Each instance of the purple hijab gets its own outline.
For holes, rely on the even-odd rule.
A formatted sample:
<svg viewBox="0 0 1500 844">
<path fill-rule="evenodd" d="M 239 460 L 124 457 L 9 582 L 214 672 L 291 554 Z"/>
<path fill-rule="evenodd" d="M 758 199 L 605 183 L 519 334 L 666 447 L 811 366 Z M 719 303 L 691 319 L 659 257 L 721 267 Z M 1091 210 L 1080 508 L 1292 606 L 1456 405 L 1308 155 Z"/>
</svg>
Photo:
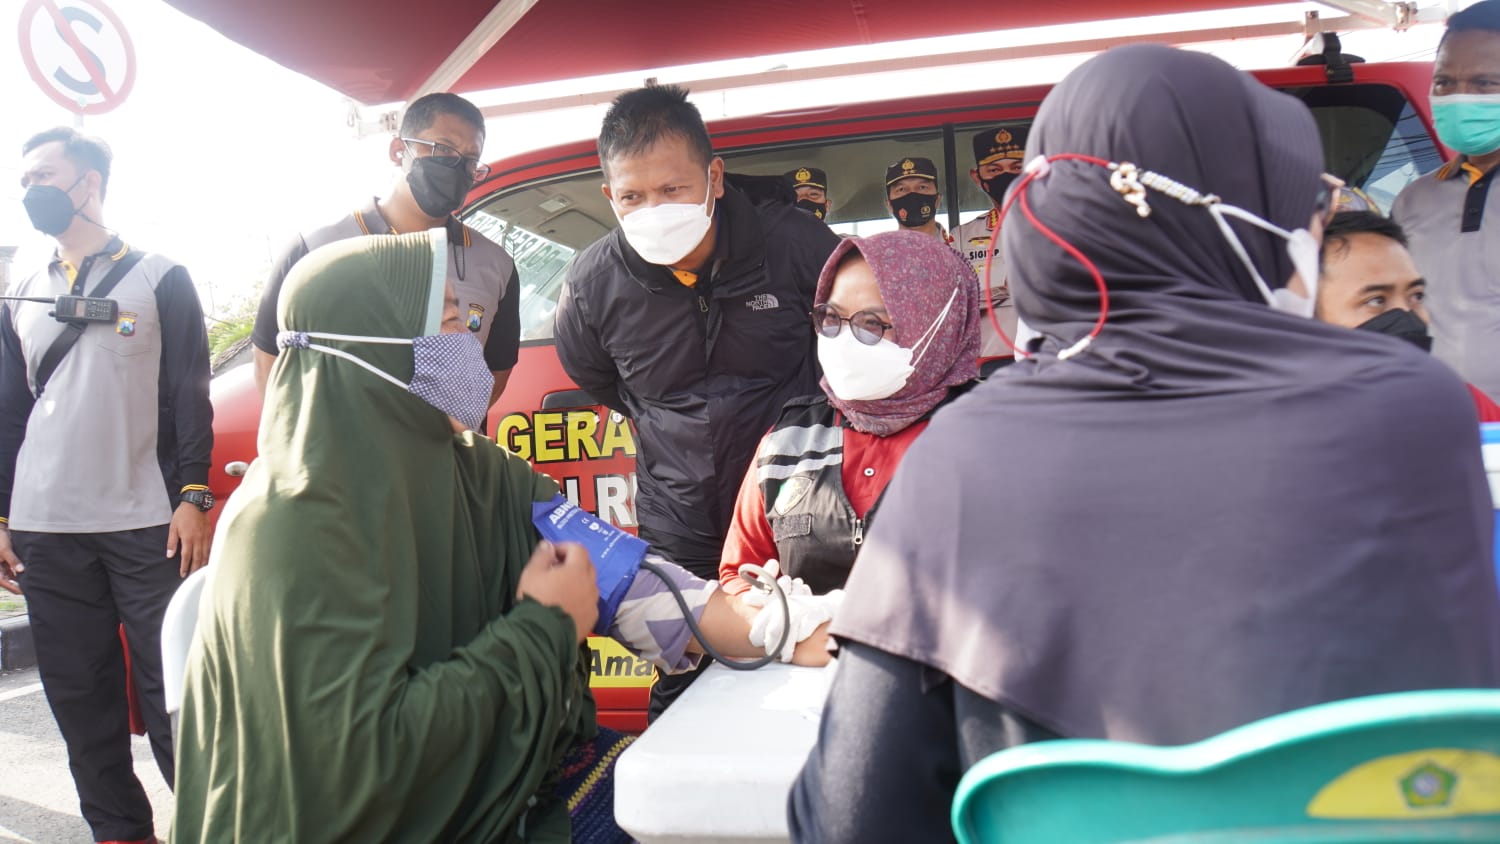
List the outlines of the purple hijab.
<svg viewBox="0 0 1500 844">
<path fill-rule="evenodd" d="M 1268 307 L 1207 213 L 1152 191 L 1150 219 L 1137 217 L 1097 166 L 1063 161 L 1027 192 L 1036 216 L 1098 263 L 1111 293 L 1108 322 L 1090 349 L 1066 361 L 1056 354 L 1088 332 L 1100 308 L 1092 276 L 1018 214 L 1003 227 L 1007 266 L 1020 313 L 1044 335 L 1035 354 L 952 403 L 914 444 L 896 475 L 850 580 L 834 633 L 939 669 L 964 686 L 1061 735 L 1173 744 L 1194 741 L 1265 716 L 1330 700 L 1401 690 L 1500 686 L 1500 596 L 1491 559 L 1492 517 L 1472 403 L 1454 373 L 1410 344 L 1283 314 Z M 1137 163 L 1292 229 L 1307 225 L 1315 204 L 1322 145 L 1307 108 L 1209 56 L 1155 46 L 1114 49 L 1080 66 L 1046 98 L 1033 128 L 1027 154 L 1078 153 Z M 1235 223 L 1252 260 L 1270 284 L 1282 284 L 1293 272 L 1281 239 Z"/>
<path fill-rule="evenodd" d="M 977 279 L 971 267 L 953 249 L 932 235 L 911 231 L 892 231 L 863 238 L 845 238 L 826 261 L 816 288 L 815 305 L 827 302 L 838 268 L 851 253 L 859 253 L 870 266 L 894 329 L 887 337 L 903 348 L 912 349 L 947 308 L 946 316 L 924 346 L 905 387 L 885 399 L 849 402 L 834 396 L 825 377 L 820 384 L 833 406 L 843 413 L 855 430 L 884 437 L 897 433 L 927 415 L 946 398 L 950 388 L 977 378 L 980 335 Z"/>
</svg>

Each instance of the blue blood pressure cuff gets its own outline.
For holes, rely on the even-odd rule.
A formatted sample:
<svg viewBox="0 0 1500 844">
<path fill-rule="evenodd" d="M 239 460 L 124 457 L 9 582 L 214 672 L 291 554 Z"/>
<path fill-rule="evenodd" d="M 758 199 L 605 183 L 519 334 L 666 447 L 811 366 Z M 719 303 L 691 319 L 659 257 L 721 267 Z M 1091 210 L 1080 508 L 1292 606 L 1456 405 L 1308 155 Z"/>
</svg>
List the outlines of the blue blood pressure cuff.
<svg viewBox="0 0 1500 844">
<path fill-rule="evenodd" d="M 647 543 L 584 511 L 560 494 L 549 501 L 533 503 L 533 523 L 543 538 L 553 543 L 573 543 L 586 547 L 595 568 L 599 595 L 599 619 L 593 633 L 600 635 L 606 634 L 640 567 L 649 547 Z"/>
</svg>

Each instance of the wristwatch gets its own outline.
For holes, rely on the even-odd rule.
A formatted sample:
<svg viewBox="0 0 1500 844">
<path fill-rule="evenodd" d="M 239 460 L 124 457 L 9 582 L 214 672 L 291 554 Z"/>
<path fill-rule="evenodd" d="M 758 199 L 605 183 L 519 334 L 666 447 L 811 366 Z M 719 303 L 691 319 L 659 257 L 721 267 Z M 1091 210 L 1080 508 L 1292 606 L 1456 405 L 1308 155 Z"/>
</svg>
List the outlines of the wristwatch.
<svg viewBox="0 0 1500 844">
<path fill-rule="evenodd" d="M 215 506 L 215 499 L 210 490 L 191 490 L 181 494 L 179 499 L 183 502 L 190 503 L 202 512 L 207 512 Z"/>
</svg>

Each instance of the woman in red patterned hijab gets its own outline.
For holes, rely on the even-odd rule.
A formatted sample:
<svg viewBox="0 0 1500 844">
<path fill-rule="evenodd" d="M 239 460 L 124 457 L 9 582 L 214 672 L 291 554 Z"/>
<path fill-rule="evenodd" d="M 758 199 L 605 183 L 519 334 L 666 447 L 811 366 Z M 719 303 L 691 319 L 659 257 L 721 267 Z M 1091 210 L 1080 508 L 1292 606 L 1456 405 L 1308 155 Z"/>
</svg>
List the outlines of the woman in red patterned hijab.
<svg viewBox="0 0 1500 844">
<path fill-rule="evenodd" d="M 843 586 L 885 488 L 905 452 L 935 410 L 975 380 L 978 374 L 979 316 L 977 281 L 967 263 L 942 241 L 919 233 L 900 231 L 844 240 L 830 257 L 819 279 L 813 314 L 825 392 L 792 400 L 761 444 L 740 491 L 720 568 L 721 581 L 731 593 L 748 587 L 736 576 L 740 565 L 776 559 L 787 576 L 802 579 L 812 591 L 821 594 Z"/>
</svg>

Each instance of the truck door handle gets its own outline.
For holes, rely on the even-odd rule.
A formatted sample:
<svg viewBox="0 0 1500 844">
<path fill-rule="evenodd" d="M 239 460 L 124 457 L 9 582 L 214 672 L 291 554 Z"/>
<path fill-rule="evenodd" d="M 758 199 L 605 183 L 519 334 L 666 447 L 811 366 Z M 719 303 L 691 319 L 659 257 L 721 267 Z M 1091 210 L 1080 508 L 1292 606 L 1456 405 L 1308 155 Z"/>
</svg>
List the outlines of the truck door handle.
<svg viewBox="0 0 1500 844">
<path fill-rule="evenodd" d="M 544 395 L 541 406 L 543 410 L 586 408 L 600 404 L 585 391 L 580 389 L 557 391 Z"/>
</svg>

